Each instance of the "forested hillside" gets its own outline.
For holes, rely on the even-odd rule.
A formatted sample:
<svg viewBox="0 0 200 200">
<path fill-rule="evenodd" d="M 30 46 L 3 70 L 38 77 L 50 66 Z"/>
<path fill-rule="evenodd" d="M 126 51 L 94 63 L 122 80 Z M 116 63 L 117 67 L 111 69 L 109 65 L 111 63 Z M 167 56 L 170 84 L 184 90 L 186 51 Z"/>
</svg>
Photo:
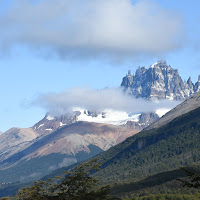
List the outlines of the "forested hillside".
<svg viewBox="0 0 200 200">
<path fill-rule="evenodd" d="M 171 122 L 164 126 L 160 128 L 141 132 L 141 133 L 129 138 L 124 142 L 118 145 L 99 155 L 98 158 L 103 162 L 102 168 L 97 174 L 104 182 L 108 183 L 129 181 L 138 180 L 160 172 L 162 172 L 174 169 L 194 163 L 198 163 L 200 159 L 200 107 L 182 116 L 175 119 Z"/>
</svg>

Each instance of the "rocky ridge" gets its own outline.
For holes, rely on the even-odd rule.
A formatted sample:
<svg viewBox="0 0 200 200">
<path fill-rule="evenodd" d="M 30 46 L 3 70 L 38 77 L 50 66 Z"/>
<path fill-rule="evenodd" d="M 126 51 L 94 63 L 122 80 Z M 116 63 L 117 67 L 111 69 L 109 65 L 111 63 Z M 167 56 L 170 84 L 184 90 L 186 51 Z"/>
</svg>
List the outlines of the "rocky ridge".
<svg viewBox="0 0 200 200">
<path fill-rule="evenodd" d="M 177 69 L 174 69 L 163 60 L 159 61 L 152 65 L 147 69 L 144 67 L 140 67 L 136 70 L 135 75 L 132 75 L 130 71 L 128 73 L 123 79 L 121 85 L 125 91 L 137 98 L 154 99 L 159 100 L 163 99 L 178 100 L 182 101 L 189 97 L 196 92 L 200 91 L 200 77 L 199 75 L 198 80 L 194 85 L 192 82 L 190 76 L 187 82 L 182 80 L 182 78 L 180 77 Z"/>
<path fill-rule="evenodd" d="M 147 127 L 154 122 L 156 122 L 159 118 L 159 117 L 156 113 L 152 112 L 150 113 L 142 113 L 139 118 L 139 121 L 138 122 L 132 121 L 126 121 L 128 122 L 124 125 L 122 126 L 129 128 L 135 129 L 137 130 L 141 130 Z"/>
<path fill-rule="evenodd" d="M 77 155 L 82 154 L 89 159 L 90 153 L 92 156 L 97 155 L 93 152 L 91 152 L 91 145 L 97 149 L 104 151 L 115 145 L 120 143 L 129 137 L 140 131 L 137 130 L 129 129 L 125 127 L 121 127 L 112 125 L 87 122 L 80 122 L 72 123 L 72 124 L 61 127 L 51 133 L 44 135 L 39 135 L 34 132 L 31 128 L 24 130 L 16 129 L 11 129 L 0 138 L 1 142 L 1 146 L 0 150 L 1 154 L 0 159 L 0 169 L 5 169 L 11 166 L 15 165 L 19 162 L 23 160 L 27 161 L 31 159 L 43 157 L 47 156 L 51 154 L 60 154 L 68 156 L 70 160 L 65 160 L 65 166 L 67 166 L 81 160 L 84 160 L 84 158 L 77 158 Z M 24 133 L 24 138 L 17 140 L 13 137 L 13 134 L 20 138 Z M 12 145 L 12 141 L 14 141 L 14 145 Z M 54 161 L 58 164 L 56 160 Z"/>
<path fill-rule="evenodd" d="M 53 116 L 49 114 L 48 114 L 31 128 L 39 135 L 45 135 L 50 133 L 54 131 L 67 125 L 69 125 L 79 121 L 92 122 L 97 123 L 101 123 L 105 124 L 106 123 L 111 125 L 122 126 L 138 130 L 142 130 L 143 129 L 155 121 L 159 119 L 159 118 L 158 114 L 151 112 L 153 113 L 139 113 L 135 114 L 120 112 L 109 111 L 109 112 L 98 112 L 83 110 L 85 111 L 81 110 L 73 113 L 59 116 Z M 119 115 L 122 117 L 115 117 Z"/>
<path fill-rule="evenodd" d="M 80 112 L 73 112 L 73 113 L 65 115 L 55 116 L 53 116 L 48 113 L 45 116 L 45 117 L 33 126 L 32 129 L 40 135 L 43 135 L 48 134 L 56 130 L 57 129 L 62 127 L 76 122 L 77 120 L 77 118 L 80 114 Z"/>
<path fill-rule="evenodd" d="M 0 136 L 0 161 L 2 161 L 4 160 L 25 148 L 28 144 L 39 136 L 40 135 L 31 128 L 12 128 L 10 129 L 1 135 Z"/>
<path fill-rule="evenodd" d="M 158 120 L 151 124 L 146 129 L 146 130 L 155 129 L 153 128 L 158 128 L 170 122 L 174 119 L 187 113 L 191 111 L 200 107 L 200 92 L 198 92 L 191 97 L 187 99 L 183 102 L 177 106 L 173 109 L 171 110 Z"/>
</svg>

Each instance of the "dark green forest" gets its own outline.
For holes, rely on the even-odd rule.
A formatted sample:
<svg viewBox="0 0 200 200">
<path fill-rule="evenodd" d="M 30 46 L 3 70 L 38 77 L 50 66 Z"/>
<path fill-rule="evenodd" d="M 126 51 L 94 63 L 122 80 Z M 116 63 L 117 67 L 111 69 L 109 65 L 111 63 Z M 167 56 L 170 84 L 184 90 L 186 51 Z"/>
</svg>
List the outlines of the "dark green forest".
<svg viewBox="0 0 200 200">
<path fill-rule="evenodd" d="M 199 163 L 200 159 L 200 108 L 199 108 L 175 119 L 166 125 L 160 128 L 147 131 L 143 131 L 129 138 L 124 142 L 97 156 L 103 164 L 101 170 L 96 174 L 101 178 L 103 182 L 108 183 L 124 182 L 137 181 L 158 173 L 169 171 L 185 166 L 196 163 Z"/>
</svg>

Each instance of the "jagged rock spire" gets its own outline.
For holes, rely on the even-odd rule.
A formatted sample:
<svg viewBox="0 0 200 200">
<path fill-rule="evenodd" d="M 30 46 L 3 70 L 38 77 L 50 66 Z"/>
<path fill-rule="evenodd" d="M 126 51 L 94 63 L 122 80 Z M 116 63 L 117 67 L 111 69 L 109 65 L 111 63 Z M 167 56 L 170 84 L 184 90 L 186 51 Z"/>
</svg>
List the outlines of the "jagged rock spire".
<svg viewBox="0 0 200 200">
<path fill-rule="evenodd" d="M 200 90 L 200 74 L 198 77 L 198 81 L 196 83 L 194 87 L 195 88 L 195 92 L 199 92 Z"/>
<path fill-rule="evenodd" d="M 192 89 L 194 89 L 194 83 L 193 85 L 192 81 L 190 76 L 189 79 L 187 81 L 188 86 Z"/>
<path fill-rule="evenodd" d="M 137 98 L 156 99 L 164 99 L 179 100 L 183 100 L 198 91 L 200 91 L 200 75 L 199 80 L 194 86 L 190 77 L 187 82 L 184 82 L 180 76 L 177 69 L 173 69 L 169 64 L 168 66 L 165 60 L 161 60 L 152 65 L 147 69 L 144 67 L 139 67 L 136 71 L 135 75 L 131 75 L 124 77 L 121 86 L 131 94 Z"/>
</svg>

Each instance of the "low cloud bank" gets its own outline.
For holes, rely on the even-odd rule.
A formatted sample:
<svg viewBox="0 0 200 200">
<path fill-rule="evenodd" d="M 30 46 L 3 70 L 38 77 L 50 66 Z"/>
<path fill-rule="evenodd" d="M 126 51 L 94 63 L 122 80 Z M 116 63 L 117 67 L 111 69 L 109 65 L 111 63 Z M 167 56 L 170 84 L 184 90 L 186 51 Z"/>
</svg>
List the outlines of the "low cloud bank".
<svg viewBox="0 0 200 200">
<path fill-rule="evenodd" d="M 74 108 L 79 108 L 94 111 L 103 111 L 107 109 L 110 109 L 118 111 L 124 111 L 130 113 L 152 112 L 161 109 L 171 109 L 181 102 L 166 100 L 156 102 L 158 101 L 150 101 L 142 99 L 137 99 L 123 92 L 120 88 L 116 89 L 106 88 L 107 89 L 96 90 L 89 88 L 72 88 L 67 90 L 60 93 L 52 93 L 40 95 L 32 104 L 39 106 L 43 108 L 48 112 L 54 115 L 57 115 L 71 113 Z"/>
</svg>

